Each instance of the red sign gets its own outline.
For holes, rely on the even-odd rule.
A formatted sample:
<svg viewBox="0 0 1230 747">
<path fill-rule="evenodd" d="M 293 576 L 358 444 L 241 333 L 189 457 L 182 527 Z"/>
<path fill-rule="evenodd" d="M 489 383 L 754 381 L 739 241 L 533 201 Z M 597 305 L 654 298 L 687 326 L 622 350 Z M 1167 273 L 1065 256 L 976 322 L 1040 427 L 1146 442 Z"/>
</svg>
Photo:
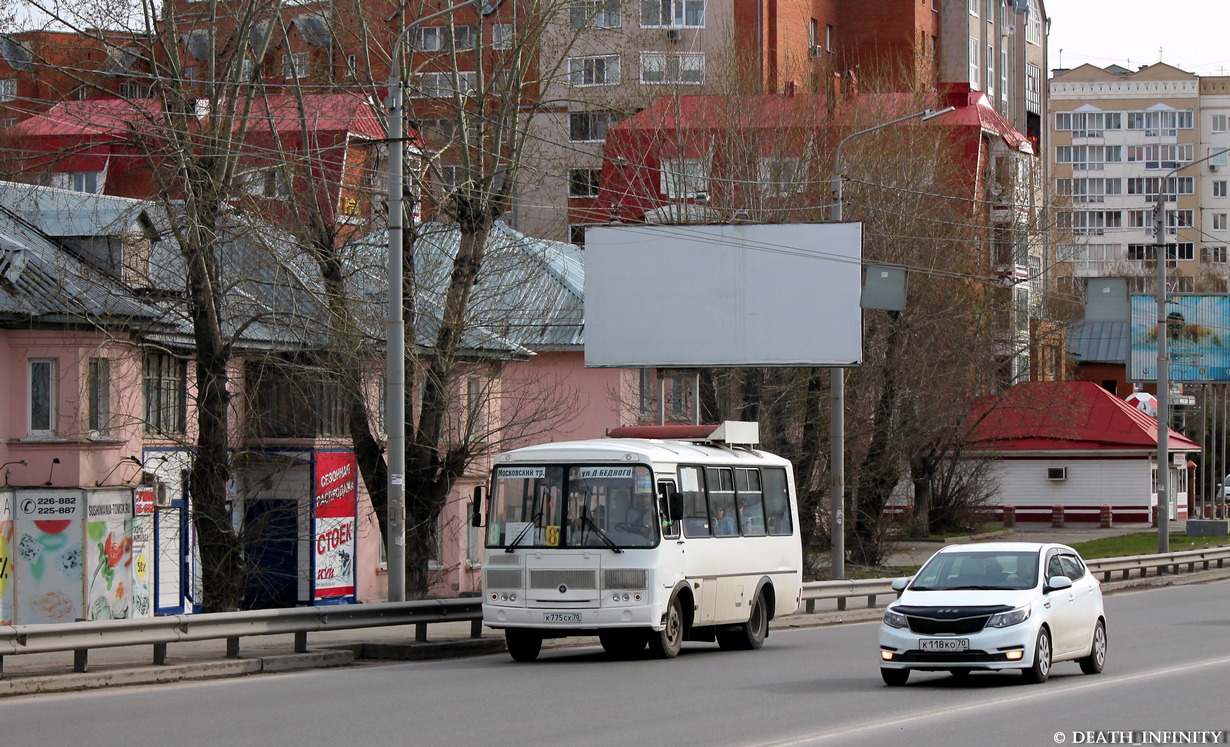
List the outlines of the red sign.
<svg viewBox="0 0 1230 747">
<path fill-rule="evenodd" d="M 355 595 L 355 569 L 356 543 L 354 534 L 356 505 L 357 466 L 354 454 L 350 452 L 317 452 L 314 476 L 314 598 L 320 599 Z"/>
<path fill-rule="evenodd" d="M 153 514 L 155 510 L 155 489 L 152 487 L 139 487 L 134 489 L 134 515 L 144 515 Z"/>
</svg>

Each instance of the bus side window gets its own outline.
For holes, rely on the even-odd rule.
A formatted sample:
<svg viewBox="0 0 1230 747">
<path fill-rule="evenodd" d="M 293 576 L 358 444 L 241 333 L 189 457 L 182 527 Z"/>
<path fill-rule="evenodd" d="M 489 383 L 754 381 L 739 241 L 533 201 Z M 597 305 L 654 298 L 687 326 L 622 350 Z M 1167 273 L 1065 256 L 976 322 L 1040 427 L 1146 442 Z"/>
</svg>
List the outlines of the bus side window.
<svg viewBox="0 0 1230 747">
<path fill-rule="evenodd" d="M 706 468 L 705 473 L 708 491 L 711 526 L 714 536 L 736 536 L 738 532 L 736 517 L 737 509 L 735 503 L 733 469 L 721 467 L 719 468 Z"/>
<path fill-rule="evenodd" d="M 681 466 L 679 472 L 683 502 L 683 529 L 685 537 L 692 538 L 710 536 L 708 513 L 700 468 Z"/>
<path fill-rule="evenodd" d="M 764 536 L 766 532 L 765 512 L 759 470 L 742 468 L 735 470 L 738 512 L 738 518 L 741 532 L 745 536 Z"/>
<path fill-rule="evenodd" d="M 663 481 L 658 484 L 660 511 L 663 523 L 663 537 L 668 538 L 678 538 L 680 531 L 680 515 L 682 511 L 682 504 L 680 495 L 671 481 Z"/>
<path fill-rule="evenodd" d="M 764 505 L 770 534 L 779 535 L 791 535 L 793 531 L 786 472 L 783 468 L 763 468 L 762 473 Z"/>
</svg>

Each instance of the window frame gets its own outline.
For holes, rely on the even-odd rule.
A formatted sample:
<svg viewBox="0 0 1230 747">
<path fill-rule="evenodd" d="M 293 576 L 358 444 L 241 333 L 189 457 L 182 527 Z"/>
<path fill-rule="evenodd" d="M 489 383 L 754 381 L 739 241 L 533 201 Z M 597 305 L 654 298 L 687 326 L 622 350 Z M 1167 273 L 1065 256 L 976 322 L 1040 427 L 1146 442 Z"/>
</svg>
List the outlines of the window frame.
<svg viewBox="0 0 1230 747">
<path fill-rule="evenodd" d="M 59 359 L 54 357 L 33 357 L 27 359 L 25 400 L 26 408 L 26 430 L 28 438 L 38 439 L 55 437 L 58 433 L 59 403 Z M 45 412 L 36 412 L 36 397 L 43 401 L 37 402 Z M 36 368 L 45 368 L 45 373 L 36 374 Z"/>
<path fill-rule="evenodd" d="M 142 363 L 143 433 L 150 435 L 182 435 L 186 432 L 187 388 L 187 361 L 168 353 L 160 351 L 146 351 Z"/>
<path fill-rule="evenodd" d="M 111 402 L 110 359 L 103 357 L 90 357 L 87 362 L 86 396 L 87 404 L 87 426 L 91 438 L 106 438 L 110 436 Z"/>
<path fill-rule="evenodd" d="M 707 0 L 640 0 L 639 20 L 641 28 L 705 28 L 707 9 Z M 697 6 L 699 10 L 699 20 L 697 21 Z M 647 22 L 649 18 L 655 19 Z"/>
<path fill-rule="evenodd" d="M 641 51 L 640 56 L 640 83 L 644 85 L 703 85 L 705 81 L 706 65 L 706 54 L 702 52 L 685 52 Z M 684 64 L 685 60 L 699 61 L 699 80 L 684 80 Z M 661 58 L 661 80 L 646 79 L 646 72 L 649 67 L 648 60 Z M 673 65 L 675 77 L 671 78 Z"/>
<path fill-rule="evenodd" d="M 659 191 L 669 199 L 690 199 L 709 192 L 710 174 L 709 158 L 662 158 L 659 167 Z M 697 166 L 696 173 L 691 173 L 692 166 Z M 683 170 L 671 167 L 679 165 Z"/>
<path fill-rule="evenodd" d="M 604 142 L 610 128 L 620 121 L 620 115 L 612 110 L 594 109 L 592 110 L 569 111 L 569 142 Z M 577 125 L 578 122 L 586 122 L 585 133 L 581 133 L 584 137 L 576 137 L 580 129 Z"/>
<path fill-rule="evenodd" d="M 618 85 L 621 81 L 621 54 L 610 54 L 588 55 L 567 58 L 567 72 L 569 85 L 576 87 L 594 87 Z M 601 69 L 601 79 L 599 79 L 599 69 Z"/>
<path fill-rule="evenodd" d="M 596 198 L 600 189 L 600 168 L 577 168 L 568 168 L 568 196 L 575 198 Z M 573 188 L 584 183 L 586 187 L 584 193 Z M 582 173 L 586 176 L 581 178 Z"/>
<path fill-rule="evenodd" d="M 15 101 L 18 97 L 18 79 L 15 77 L 10 77 L 6 78 L 0 78 L 0 102 L 6 102 Z"/>
</svg>

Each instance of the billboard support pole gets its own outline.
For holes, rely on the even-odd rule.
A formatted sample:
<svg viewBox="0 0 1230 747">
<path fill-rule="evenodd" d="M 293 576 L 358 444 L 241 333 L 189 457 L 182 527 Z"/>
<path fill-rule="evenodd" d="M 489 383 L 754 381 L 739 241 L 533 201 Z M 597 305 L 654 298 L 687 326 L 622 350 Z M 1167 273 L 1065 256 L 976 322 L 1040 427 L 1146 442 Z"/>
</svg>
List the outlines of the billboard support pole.
<svg viewBox="0 0 1230 747">
<path fill-rule="evenodd" d="M 1165 183 L 1170 175 L 1159 181 L 1159 195 L 1154 207 L 1155 255 L 1157 263 L 1157 375 L 1156 382 L 1157 394 L 1157 548 L 1159 553 L 1169 553 L 1169 454 L 1168 447 L 1169 425 L 1169 395 L 1168 336 L 1166 302 L 1166 266 L 1168 258 L 1165 229 Z"/>
<path fill-rule="evenodd" d="M 834 366 L 830 373 L 830 440 L 831 506 L 830 510 L 831 558 L 831 579 L 836 580 L 844 579 L 845 532 L 844 511 L 845 478 L 844 471 L 844 367 Z M 832 203 L 830 207 L 830 220 L 835 223 L 843 221 L 843 201 L 842 150 L 846 143 L 853 138 L 913 119 L 927 120 L 955 110 L 953 105 L 939 110 L 927 109 L 852 133 L 846 136 L 839 142 L 835 151 L 831 180 L 832 190 Z"/>
</svg>

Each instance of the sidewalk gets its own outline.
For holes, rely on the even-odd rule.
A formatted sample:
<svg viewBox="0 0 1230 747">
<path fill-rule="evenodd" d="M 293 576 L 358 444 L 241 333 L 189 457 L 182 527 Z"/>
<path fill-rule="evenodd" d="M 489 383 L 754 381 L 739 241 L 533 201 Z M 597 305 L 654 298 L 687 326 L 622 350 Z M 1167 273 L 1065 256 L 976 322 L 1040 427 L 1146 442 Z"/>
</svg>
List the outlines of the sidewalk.
<svg viewBox="0 0 1230 747">
<path fill-rule="evenodd" d="M 227 659 L 225 640 L 169 644 L 166 665 L 152 666 L 152 646 L 91 649 L 86 673 L 73 672 L 73 655 L 68 652 L 5 657 L 0 678 L 0 697 L 205 679 L 323 667 L 376 664 L 381 661 L 451 658 L 489 654 L 505 650 L 502 632 L 485 628 L 480 639 L 471 638 L 468 620 L 428 625 L 428 642 L 415 642 L 415 626 L 396 626 L 312 633 L 308 636 L 309 653 L 294 653 L 292 635 L 275 635 L 243 638 L 238 659 Z M 999 532 L 947 541 L 1055 541 L 1069 544 L 1107 536 L 1152 530 L 1144 524 L 1119 526 L 1111 529 L 1083 526 L 1054 529 L 1049 526 L 1019 526 L 1009 533 Z M 800 612 L 773 622 L 773 629 L 792 629 L 877 620 L 889 598 L 879 597 L 876 608 L 866 609 L 864 600 L 852 599 L 849 610 L 824 609 L 812 613 Z M 1118 580 L 1102 584 L 1107 594 L 1132 588 L 1206 582 L 1230 577 L 1230 567 L 1188 574 Z M 903 541 L 889 558 L 893 565 L 919 565 L 944 542 Z M 599 645 L 596 637 L 546 640 L 544 649 Z M 1171 530 L 1183 531 L 1181 523 Z"/>
</svg>

